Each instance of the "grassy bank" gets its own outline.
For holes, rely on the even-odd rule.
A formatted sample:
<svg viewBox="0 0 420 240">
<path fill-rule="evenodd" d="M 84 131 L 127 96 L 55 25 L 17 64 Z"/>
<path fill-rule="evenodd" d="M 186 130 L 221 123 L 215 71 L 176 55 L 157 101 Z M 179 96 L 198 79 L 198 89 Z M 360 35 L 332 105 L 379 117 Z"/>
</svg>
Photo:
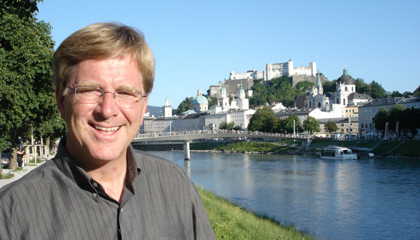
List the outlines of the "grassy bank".
<svg viewBox="0 0 420 240">
<path fill-rule="evenodd" d="M 217 196 L 210 192 L 198 187 L 199 192 L 213 228 L 217 239 L 246 239 L 258 240 L 277 239 L 315 239 L 315 238 L 300 232 L 290 226 L 283 226 L 269 218 L 261 217 L 238 206 L 222 198 Z"/>
<path fill-rule="evenodd" d="M 224 151 L 228 151 L 253 152 L 277 152 L 286 151 L 294 148 L 289 147 L 290 142 L 282 142 L 281 144 L 277 142 L 273 143 L 255 142 L 239 141 L 234 142 L 208 142 L 196 143 L 191 146 L 191 150 L 207 150 Z"/>
<path fill-rule="evenodd" d="M 420 141 L 418 140 L 395 141 L 383 142 L 378 140 L 374 141 L 338 141 L 326 139 L 314 139 L 310 146 L 311 152 L 315 153 L 317 149 L 326 147 L 330 145 L 334 145 L 346 147 L 351 147 L 353 146 L 371 148 L 376 156 L 385 156 L 389 155 L 407 157 L 415 157 L 420 158 Z M 294 142 L 290 141 L 270 142 L 272 143 L 262 142 L 234 141 L 236 142 L 207 142 L 195 143 L 191 146 L 191 150 L 204 150 L 246 152 L 261 152 L 268 153 L 266 152 L 285 154 L 289 151 L 298 149 L 301 145 L 300 141 Z M 304 151 L 300 152 L 304 154 Z"/>
<path fill-rule="evenodd" d="M 350 142 L 346 141 L 336 141 L 320 139 L 316 139 L 312 142 L 311 147 L 312 149 L 325 147 L 329 145 L 334 145 L 348 147 L 354 146 L 361 147 L 371 148 L 373 153 L 377 156 L 386 156 L 390 155 L 394 156 L 411 157 L 415 157 L 420 158 L 420 140 L 391 141 L 381 141 L 377 140 L 373 141 L 354 141 Z"/>
</svg>

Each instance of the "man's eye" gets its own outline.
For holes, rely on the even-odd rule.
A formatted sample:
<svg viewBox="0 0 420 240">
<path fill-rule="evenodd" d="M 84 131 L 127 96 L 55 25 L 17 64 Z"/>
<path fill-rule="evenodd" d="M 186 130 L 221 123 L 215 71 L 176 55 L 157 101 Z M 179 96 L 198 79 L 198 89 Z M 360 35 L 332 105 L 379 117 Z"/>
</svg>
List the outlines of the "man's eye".
<svg viewBox="0 0 420 240">
<path fill-rule="evenodd" d="M 78 94 L 89 95 L 101 95 L 102 93 L 99 89 L 91 88 L 81 88 L 77 89 L 77 91 Z"/>
<path fill-rule="evenodd" d="M 130 91 L 118 91 L 117 94 L 118 96 L 125 97 L 135 97 L 137 96 L 136 92 Z"/>
</svg>

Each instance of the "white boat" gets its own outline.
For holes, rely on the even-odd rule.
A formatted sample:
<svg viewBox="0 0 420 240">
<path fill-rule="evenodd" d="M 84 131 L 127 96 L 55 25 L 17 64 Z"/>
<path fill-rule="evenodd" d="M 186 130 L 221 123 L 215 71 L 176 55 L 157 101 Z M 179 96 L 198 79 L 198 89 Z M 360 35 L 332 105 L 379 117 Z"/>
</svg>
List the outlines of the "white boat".
<svg viewBox="0 0 420 240">
<path fill-rule="evenodd" d="M 330 146 L 325 148 L 321 151 L 320 158 L 325 159 L 330 159 L 347 160 L 358 159 L 357 154 L 353 153 L 351 149 L 343 147 L 334 146 Z"/>
</svg>

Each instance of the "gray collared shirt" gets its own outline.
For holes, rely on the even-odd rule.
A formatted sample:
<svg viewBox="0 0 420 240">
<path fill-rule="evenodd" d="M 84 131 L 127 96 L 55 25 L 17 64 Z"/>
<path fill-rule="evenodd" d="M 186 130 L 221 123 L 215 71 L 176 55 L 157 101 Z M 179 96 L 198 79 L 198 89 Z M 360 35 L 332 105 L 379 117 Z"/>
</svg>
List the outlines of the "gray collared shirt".
<svg viewBox="0 0 420 240">
<path fill-rule="evenodd" d="M 181 168 L 174 163 L 134 149 L 129 146 L 129 171 L 122 198 L 120 203 L 109 197 L 99 183 L 92 179 L 84 170 L 77 166 L 69 153 L 65 150 L 64 145 L 60 144 L 58 152 L 54 159 L 33 170 L 21 179 L 0 189 L 0 240 L 17 239 L 131 239 L 216 239 L 200 198 L 193 183 Z"/>
</svg>

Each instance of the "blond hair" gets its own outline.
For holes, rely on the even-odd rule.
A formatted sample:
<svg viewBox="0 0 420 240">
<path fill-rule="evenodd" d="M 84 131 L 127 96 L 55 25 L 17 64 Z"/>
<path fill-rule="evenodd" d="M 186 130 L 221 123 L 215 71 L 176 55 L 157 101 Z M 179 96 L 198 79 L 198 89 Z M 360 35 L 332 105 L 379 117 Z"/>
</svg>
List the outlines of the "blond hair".
<svg viewBox="0 0 420 240">
<path fill-rule="evenodd" d="M 63 92 L 68 82 L 74 77 L 76 65 L 84 60 L 91 59 L 104 59 L 116 56 L 124 56 L 131 55 L 136 59 L 138 66 L 143 78 L 143 85 L 145 93 L 148 94 L 152 91 L 155 72 L 155 63 L 152 51 L 147 44 L 143 35 L 140 31 L 119 23 L 96 23 L 90 25 L 75 32 L 63 41 L 58 48 L 53 57 L 53 79 L 56 86 Z"/>
</svg>

